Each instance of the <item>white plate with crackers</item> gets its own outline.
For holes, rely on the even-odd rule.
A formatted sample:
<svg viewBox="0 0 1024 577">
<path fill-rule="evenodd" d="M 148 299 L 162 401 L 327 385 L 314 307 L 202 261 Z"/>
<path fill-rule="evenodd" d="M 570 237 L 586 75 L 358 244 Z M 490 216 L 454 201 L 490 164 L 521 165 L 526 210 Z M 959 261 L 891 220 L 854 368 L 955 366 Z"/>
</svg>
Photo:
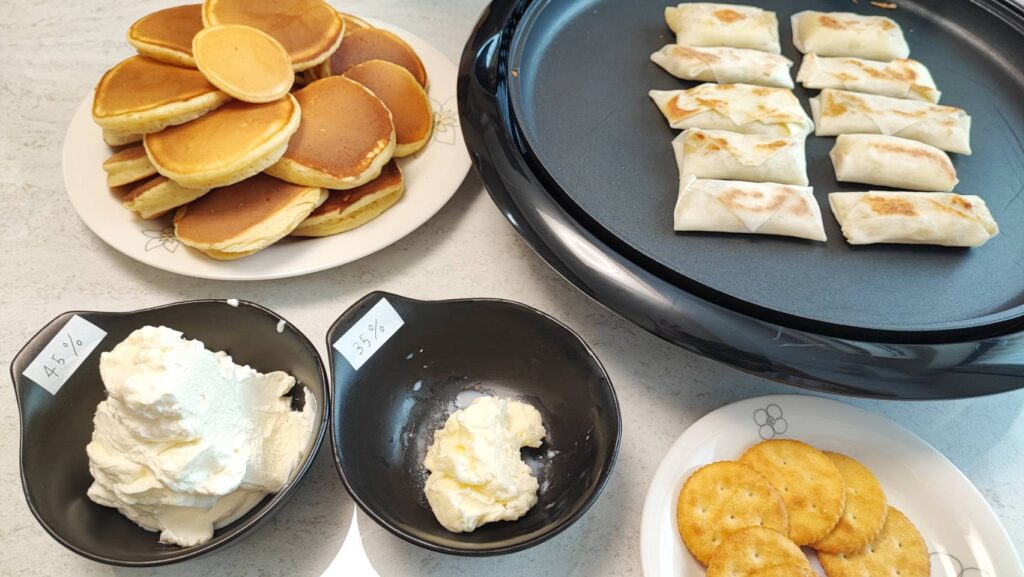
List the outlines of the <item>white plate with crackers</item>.
<svg viewBox="0 0 1024 577">
<path fill-rule="evenodd" d="M 407 42 L 421 58 L 430 80 L 427 91 L 433 108 L 434 122 L 432 139 L 422 151 L 398 161 L 405 178 L 405 194 L 397 203 L 379 217 L 358 228 L 332 236 L 313 238 L 288 237 L 258 253 L 242 259 L 228 261 L 214 260 L 182 244 L 175 236 L 171 215 L 145 221 L 123 208 L 116 193 L 107 187 L 103 162 L 115 152 L 103 142 L 101 129 L 91 119 L 92 95 L 88 96 L 77 110 L 67 132 L 63 149 L 63 173 L 68 194 L 76 211 L 88 227 L 110 246 L 135 260 L 163 270 L 193 277 L 222 280 L 259 280 L 299 276 L 342 265 L 379 251 L 411 233 L 437 213 L 457 191 L 469 171 L 470 161 L 461 133 L 456 100 L 457 68 L 443 54 L 423 39 L 402 29 L 379 21 L 371 20 L 373 26 L 393 32 Z"/>
<path fill-rule="evenodd" d="M 646 577 L 725 575 L 740 577 L 760 570 L 772 575 L 935 577 L 993 577 L 1024 574 L 1024 567 L 1000 521 L 978 490 L 947 458 L 918 437 L 884 417 L 835 401 L 807 395 L 774 395 L 740 401 L 711 412 L 689 427 L 671 447 L 654 475 L 645 500 L 641 528 L 642 566 Z M 860 531 L 867 545 L 853 544 L 850 553 L 818 554 L 817 550 L 856 542 Z M 794 541 L 817 540 L 800 548 Z M 830 521 L 814 528 L 823 515 Z M 694 555 L 698 554 L 711 564 L 707 567 Z"/>
</svg>

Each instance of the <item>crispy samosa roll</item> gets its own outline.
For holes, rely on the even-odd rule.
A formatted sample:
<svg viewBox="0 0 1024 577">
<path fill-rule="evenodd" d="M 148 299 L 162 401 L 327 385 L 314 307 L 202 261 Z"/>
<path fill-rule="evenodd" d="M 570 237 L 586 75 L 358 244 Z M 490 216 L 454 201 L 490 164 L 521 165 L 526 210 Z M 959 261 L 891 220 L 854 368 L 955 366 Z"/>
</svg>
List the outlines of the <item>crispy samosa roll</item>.
<svg viewBox="0 0 1024 577">
<path fill-rule="evenodd" d="M 998 234 L 998 227 L 983 200 L 976 196 L 964 196 L 952 193 L 924 192 L 844 192 L 828 194 L 831 208 L 848 242 L 855 245 L 882 243 L 941 245 L 955 247 L 979 247 Z"/>
<path fill-rule="evenodd" d="M 650 91 L 650 95 L 672 127 L 677 129 L 698 128 L 777 136 L 806 136 L 815 127 L 792 91 L 786 89 L 756 86 L 747 84 L 721 84 L 705 83 L 688 90 Z"/>
<path fill-rule="evenodd" d="M 806 137 L 777 137 L 692 128 L 681 133 L 672 143 L 681 175 L 692 175 L 699 178 L 767 182 L 807 186 L 808 182 L 804 145 Z"/>
<path fill-rule="evenodd" d="M 909 57 L 910 50 L 899 25 L 890 18 L 881 16 L 869 16 L 843 12 L 822 12 L 809 10 L 794 14 L 791 18 L 794 44 L 799 51 L 805 54 L 813 53 L 822 56 L 837 56 L 852 57 L 883 61 Z"/>
<path fill-rule="evenodd" d="M 963 109 L 917 101 L 826 89 L 810 100 L 817 136 L 833 136 L 841 134 L 880 134 L 900 137 L 926 143 L 946 151 L 967 155 L 971 154 L 970 139 L 971 118 Z"/>
<path fill-rule="evenodd" d="M 787 236 L 819 241 L 826 241 L 821 213 L 812 188 L 781 184 L 702 179 L 691 175 L 681 177 L 679 194 L 674 213 L 674 231 L 699 231 Z"/>
<path fill-rule="evenodd" d="M 958 182 L 956 170 L 948 155 L 938 148 L 916 141 L 891 136 L 868 134 L 839 135 L 830 155 L 838 181 L 871 184 L 900 189 L 924 191 L 952 191 Z"/>
<path fill-rule="evenodd" d="M 805 88 L 816 89 L 835 89 L 937 103 L 941 95 L 927 67 L 915 60 L 906 58 L 885 62 L 881 62 L 849 57 L 823 57 L 813 54 L 807 54 L 803 59 L 796 78 Z"/>
<path fill-rule="evenodd" d="M 782 55 L 752 50 L 721 47 L 700 48 L 669 44 L 651 55 L 651 60 L 677 78 L 723 84 L 742 83 L 773 87 L 793 88 L 794 84 L 789 71 L 794 63 Z"/>
<path fill-rule="evenodd" d="M 676 43 L 685 46 L 708 47 L 716 47 L 720 46 L 751 49 L 778 54 L 781 52 L 778 21 L 775 13 L 751 6 L 713 3 L 682 3 L 675 7 L 666 7 L 665 18 L 668 26 L 676 34 Z"/>
</svg>

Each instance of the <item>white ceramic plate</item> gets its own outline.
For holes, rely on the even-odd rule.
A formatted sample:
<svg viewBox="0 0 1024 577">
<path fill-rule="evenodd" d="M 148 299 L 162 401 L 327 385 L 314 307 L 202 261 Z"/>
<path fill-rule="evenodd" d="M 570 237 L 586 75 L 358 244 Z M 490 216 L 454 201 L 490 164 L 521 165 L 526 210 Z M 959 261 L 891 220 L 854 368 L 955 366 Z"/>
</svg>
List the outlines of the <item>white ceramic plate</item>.
<svg viewBox="0 0 1024 577">
<path fill-rule="evenodd" d="M 405 176 L 406 190 L 402 199 L 380 217 L 357 229 L 330 237 L 306 239 L 287 238 L 255 255 L 235 261 L 216 261 L 180 244 L 174 236 L 170 215 L 149 222 L 120 207 L 118 198 L 107 188 L 101 164 L 113 152 L 102 140 L 102 131 L 91 119 L 92 94 L 88 96 L 77 111 L 66 134 L 63 151 L 63 174 L 69 197 L 76 211 L 88 227 L 104 241 L 127 256 L 157 268 L 192 277 L 226 280 L 256 280 L 298 276 L 342 265 L 381 250 L 412 232 L 439 211 L 455 193 L 469 171 L 470 161 L 459 126 L 456 98 L 457 69 L 449 60 L 426 41 L 402 29 L 371 19 L 373 25 L 394 32 L 408 42 L 420 56 L 428 73 L 429 93 L 434 109 L 434 133 L 431 142 L 416 155 L 398 160 Z"/>
<path fill-rule="evenodd" d="M 648 491 L 643 510 L 641 530 L 642 563 L 645 577 L 703 577 L 707 570 L 685 549 L 675 524 L 676 498 L 685 479 L 699 467 L 713 461 L 737 459 L 746 448 L 764 439 L 783 437 L 804 441 L 819 448 L 847 454 L 869 467 L 880 481 L 891 504 L 906 514 L 920 531 L 931 554 L 931 577 L 998 577 L 1024 574 L 1024 568 L 1004 528 L 981 494 L 951 462 L 924 441 L 888 419 L 836 401 L 805 395 L 779 395 L 747 399 L 713 411 L 689 427 L 670 448 L 657 470 Z M 818 575 L 825 575 L 811 550 L 805 548 Z"/>
</svg>

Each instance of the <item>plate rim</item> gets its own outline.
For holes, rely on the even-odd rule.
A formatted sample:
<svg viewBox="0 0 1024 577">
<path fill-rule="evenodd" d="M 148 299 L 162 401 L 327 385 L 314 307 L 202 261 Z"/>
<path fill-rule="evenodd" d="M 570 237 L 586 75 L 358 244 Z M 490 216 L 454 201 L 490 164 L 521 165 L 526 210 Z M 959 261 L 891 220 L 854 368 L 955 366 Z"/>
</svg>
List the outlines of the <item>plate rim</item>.
<svg viewBox="0 0 1024 577">
<path fill-rule="evenodd" d="M 1017 572 L 1024 575 L 1024 566 L 999 516 L 971 480 L 947 457 L 929 443 L 913 432 L 885 416 L 844 402 L 822 396 L 802 394 L 774 394 L 746 398 L 723 405 L 707 413 L 688 426 L 672 443 L 663 456 L 649 482 L 642 509 L 639 540 L 642 576 L 654 577 L 656 569 L 647 552 L 647 543 L 652 541 L 658 532 L 656 516 L 661 507 L 662 485 L 675 482 L 677 474 L 672 463 L 694 451 L 697 447 L 689 447 L 700 441 L 695 435 L 710 433 L 721 428 L 715 422 L 727 417 L 744 405 L 767 406 L 772 403 L 803 404 L 808 407 L 828 411 L 833 418 L 837 412 L 843 422 L 852 423 L 854 416 L 859 426 L 889 431 L 894 433 L 905 442 L 913 445 L 931 460 L 962 482 L 975 502 L 974 506 L 981 509 L 994 522 L 986 523 L 999 537 L 998 547 L 1008 553 L 1008 558 L 1016 563 Z"/>
<path fill-rule="evenodd" d="M 66 128 L 61 147 L 61 170 L 65 192 L 79 220 L 97 237 L 114 250 L 136 262 L 167 272 L 187 277 L 209 280 L 232 281 L 251 281 L 272 280 L 297 277 L 324 271 L 351 263 L 386 249 L 419 229 L 443 209 L 461 188 L 473 167 L 464 138 L 455 144 L 455 149 L 452 154 L 462 178 L 436 202 L 432 204 L 398 234 L 389 235 L 383 240 L 351 253 L 340 259 L 323 259 L 305 268 L 291 269 L 276 267 L 265 273 L 232 271 L 229 264 L 210 270 L 191 270 L 188 264 L 181 265 L 159 261 L 145 260 L 125 249 L 107 227 L 95 226 L 83 216 L 83 210 L 78 204 L 84 200 L 72 194 L 72 183 L 77 175 L 70 172 L 71 157 L 75 154 L 74 145 L 71 141 L 72 130 L 81 115 L 91 116 L 91 105 L 95 89 L 91 89 L 76 107 Z M 421 37 L 401 27 L 375 18 L 363 18 L 376 27 L 395 33 L 408 43 L 427 49 L 431 54 L 431 60 L 436 60 L 457 80 L 451 95 L 441 95 L 445 102 L 450 101 L 456 118 L 461 118 L 456 100 L 458 66 L 435 46 Z M 428 68 L 428 73 L 432 79 L 437 75 Z M 428 148 L 435 146 L 433 134 Z M 312 243 L 322 239 L 309 239 Z M 101 141 L 97 146 L 104 145 Z"/>
</svg>

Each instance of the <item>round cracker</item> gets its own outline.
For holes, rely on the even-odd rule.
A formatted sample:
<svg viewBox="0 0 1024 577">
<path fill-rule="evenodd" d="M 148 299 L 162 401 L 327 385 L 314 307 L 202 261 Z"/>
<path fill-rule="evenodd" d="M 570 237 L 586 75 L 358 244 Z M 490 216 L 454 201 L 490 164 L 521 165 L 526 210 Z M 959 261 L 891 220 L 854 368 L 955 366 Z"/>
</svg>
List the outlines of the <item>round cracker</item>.
<svg viewBox="0 0 1024 577">
<path fill-rule="evenodd" d="M 739 461 L 750 466 L 766 477 L 781 494 L 789 514 L 789 537 L 798 545 L 808 545 L 821 539 L 830 533 L 839 521 L 845 506 L 846 495 L 844 482 L 837 468 L 827 456 L 817 449 L 799 441 L 784 439 L 776 439 L 760 443 L 747 450 Z"/>
<path fill-rule="evenodd" d="M 930 562 L 928 550 L 922 537 L 910 520 L 898 510 L 889 505 L 884 527 L 878 536 L 862 550 L 855 553 L 831 554 L 820 552 L 818 558 L 828 577 L 858 577 L 864 575 L 899 575 L 899 577 L 928 577 L 930 573 Z"/>
<path fill-rule="evenodd" d="M 881 485 L 869 469 L 857 461 L 844 455 L 825 451 L 825 455 L 834 463 L 842 476 L 846 487 L 846 504 L 842 515 L 836 527 L 826 537 L 811 546 L 817 550 L 828 553 L 850 553 L 858 551 L 874 540 L 884 526 L 888 510 L 887 501 Z"/>
<path fill-rule="evenodd" d="M 707 564 L 720 544 L 735 531 L 752 526 L 764 526 L 784 533 L 788 532 L 788 515 L 782 497 L 769 481 L 747 465 L 734 462 L 717 462 L 705 466 L 693 473 L 687 480 L 680 492 L 677 502 L 677 526 L 686 546 L 701 563 Z"/>
<path fill-rule="evenodd" d="M 774 530 L 762 527 L 748 527 L 735 532 L 722 542 L 708 565 L 707 577 L 812 577 L 814 573 L 806 557 L 798 546 L 784 534 Z"/>
</svg>

